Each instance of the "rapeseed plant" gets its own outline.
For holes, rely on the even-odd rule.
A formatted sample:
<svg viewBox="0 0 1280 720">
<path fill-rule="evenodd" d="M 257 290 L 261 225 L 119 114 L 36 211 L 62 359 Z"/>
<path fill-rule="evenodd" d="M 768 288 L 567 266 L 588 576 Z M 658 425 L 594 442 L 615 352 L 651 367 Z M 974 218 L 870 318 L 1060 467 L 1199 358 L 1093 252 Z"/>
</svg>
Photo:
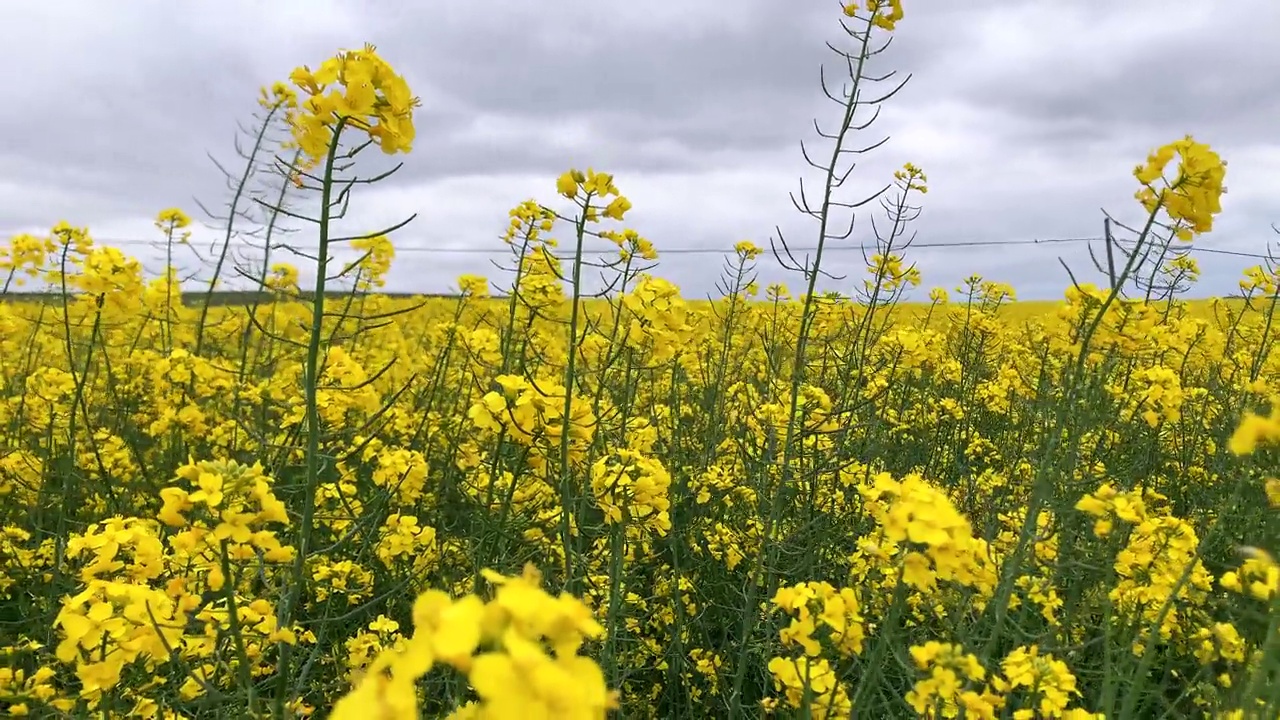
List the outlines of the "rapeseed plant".
<svg viewBox="0 0 1280 720">
<path fill-rule="evenodd" d="M 915 306 L 904 299 L 925 280 L 911 260 L 909 228 L 929 179 L 910 162 L 872 199 L 839 197 L 873 83 L 861 66 L 906 22 L 901 1 L 841 4 L 851 49 L 836 51 L 851 73 L 839 125 L 821 131 L 833 154 L 797 205 L 815 225 L 818 251 L 798 259 L 781 236 L 769 248 L 799 279 L 762 287 L 754 272 L 764 247 L 741 239 L 725 259 L 718 298 L 694 301 L 654 271 L 660 248 L 625 222 L 633 206 L 607 171 L 570 169 L 547 183 L 553 206 L 523 199 L 502 222 L 509 276 L 459 276 L 457 297 L 407 301 L 378 294 L 395 260 L 395 226 L 340 238 L 331 223 L 349 188 L 384 179 L 355 176 L 369 143 L 392 155 L 412 151 L 416 102 L 405 80 L 370 46 L 340 54 L 261 91 L 262 129 L 288 128 L 265 152 L 279 152 L 278 202 L 261 217 L 267 234 L 295 195 L 320 195 L 314 244 L 297 249 L 319 261 L 310 291 L 299 287 L 299 269 L 265 252 L 258 268 L 235 267 L 264 291 L 247 305 L 214 305 L 226 247 L 194 308 L 183 295 L 171 248 L 186 241 L 190 218 L 178 207 L 158 213 L 167 266 L 148 284 L 138 261 L 66 222 L 0 247 L 0 386 L 0 711 L 10 716 L 366 718 L 839 717 L 1021 718 L 1274 717 L 1280 712 L 1280 565 L 1275 562 L 1280 358 L 1274 354 L 1277 269 L 1263 265 L 1244 272 L 1241 299 L 1195 304 L 1178 296 L 1200 273 L 1176 247 L 1212 228 L 1225 187 L 1225 162 L 1189 136 L 1156 149 L 1135 171 L 1144 224 L 1133 247 L 1095 283 L 1075 282 L 1050 307 L 1018 302 L 1009 286 L 976 276 Z M 847 296 L 816 292 L 823 247 L 844 236 L 837 213 L 878 198 L 887 218 Z M 27 281 L 53 285 L 55 302 L 21 302 L 9 291 Z M 612 291 L 593 297 L 583 286 L 584 269 L 602 270 Z M 597 269 L 583 259 L 591 243 L 610 250 Z"/>
</svg>

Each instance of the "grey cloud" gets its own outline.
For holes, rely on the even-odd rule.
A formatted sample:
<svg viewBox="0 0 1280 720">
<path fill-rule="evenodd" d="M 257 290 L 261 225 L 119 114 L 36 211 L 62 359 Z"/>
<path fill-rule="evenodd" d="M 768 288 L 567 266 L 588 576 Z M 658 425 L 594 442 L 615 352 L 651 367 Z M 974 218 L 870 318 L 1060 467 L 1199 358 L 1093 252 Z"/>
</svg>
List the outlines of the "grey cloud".
<svg viewBox="0 0 1280 720">
<path fill-rule="evenodd" d="M 1021 127 L 1024 141 L 1036 138 L 1024 132 L 1030 128 L 1043 131 L 1042 140 L 1055 141 L 1062 130 L 1076 130 L 1081 138 L 1138 133 L 1160 143 L 1189 132 L 1213 144 L 1274 141 L 1275 119 L 1280 112 L 1280 96 L 1273 81 L 1280 68 L 1280 57 L 1272 49 L 1280 23 L 1280 5 L 1260 0 L 1210 5 L 1157 3 L 1146 0 L 1120 5 L 1087 0 L 1050 9 L 1065 20 L 1072 17 L 1080 24 L 1064 22 L 1047 42 L 1062 52 L 1031 54 L 1029 58 L 987 66 L 961 63 L 967 73 L 946 79 L 971 102 L 993 110 L 1006 111 L 1031 122 Z M 1006 29 L 1015 35 L 1024 29 L 1015 25 Z M 1044 7 L 1048 4 L 1023 3 L 1022 7 Z M 964 36 L 972 44 L 977 38 L 969 32 Z"/>
<path fill-rule="evenodd" d="M 542 4 L 503 0 L 483 4 L 189 3 L 181 6 L 150 0 L 112 6 L 109 33 L 97 3 L 65 0 L 0 7 L 0 43 L 31 62 L 12 91 L 26 101 L 0 107 L 0 177 L 8 200 L 0 209 L 0 230 L 48 226 L 60 219 L 110 228 L 114 234 L 150 237 L 150 216 L 173 204 L 195 211 L 192 196 L 217 207 L 227 195 L 206 151 L 234 166 L 235 125 L 253 113 L 256 90 L 300 64 L 316 64 L 338 48 L 374 41 L 422 97 L 415 151 L 398 177 L 358 198 L 349 224 L 375 226 L 421 211 L 423 219 L 396 238 L 403 247 L 495 247 L 509 207 L 529 195 L 551 200 L 554 176 L 569 166 L 607 168 L 636 202 L 634 226 L 664 247 L 725 247 L 746 236 L 763 243 L 776 223 L 806 246 L 811 228 L 788 209 L 787 194 L 804 168 L 798 141 L 813 140 L 811 117 L 833 117 L 818 88 L 818 65 L 831 59 L 822 41 L 838 38 L 838 3 L 698 2 L 603 3 L 579 0 Z M 916 230 L 929 243 L 1097 234 L 1103 206 L 1123 216 L 1133 211 L 1131 167 L 1155 146 L 1191 131 L 1221 150 L 1232 165 L 1227 209 L 1207 244 L 1256 252 L 1274 239 L 1267 224 L 1280 220 L 1280 141 L 1272 134 L 1280 108 L 1280 56 L 1267 50 L 1280 27 L 1280 7 L 1267 0 L 1243 0 L 1220 7 L 1190 0 L 1062 3 L 1033 0 L 939 3 L 915 0 L 881 67 L 915 75 L 867 138 L 894 137 L 857 171 L 863 189 L 879 186 L 903 160 L 924 165 L 932 185 Z M 1051 251 L 1014 245 L 1005 251 L 926 250 L 917 254 L 928 285 L 951 285 L 972 271 L 1015 282 L 1026 293 L 1057 298 L 1066 280 Z M 492 273 L 485 255 L 404 252 L 391 276 L 398 289 L 442 288 L 461 272 Z M 708 268 L 715 256 L 671 254 L 659 270 L 697 296 L 711 290 Z M 1229 291 L 1246 258 L 1205 259 L 1206 292 Z M 832 255 L 833 270 L 850 271 L 855 253 Z M 856 240 L 870 239 L 863 219 Z"/>
</svg>

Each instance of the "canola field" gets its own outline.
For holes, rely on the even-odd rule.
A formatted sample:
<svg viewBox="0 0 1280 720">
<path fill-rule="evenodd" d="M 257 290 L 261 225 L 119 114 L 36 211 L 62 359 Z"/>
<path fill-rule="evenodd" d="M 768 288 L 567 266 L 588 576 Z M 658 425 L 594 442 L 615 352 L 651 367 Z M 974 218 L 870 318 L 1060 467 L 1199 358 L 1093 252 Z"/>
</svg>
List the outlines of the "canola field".
<svg viewBox="0 0 1280 720">
<path fill-rule="evenodd" d="M 1019 718 L 1273 718 L 1280 714 L 1280 587 L 1277 458 L 1277 274 L 1262 266 L 1244 273 L 1238 299 L 1186 302 L 1176 289 L 1197 270 L 1180 246 L 1212 228 L 1225 168 L 1215 152 L 1189 138 L 1161 147 L 1135 171 L 1136 209 L 1151 219 L 1136 242 L 1168 252 L 1126 255 L 1102 281 L 1069 286 L 1058 303 L 1019 303 L 1008 286 L 977 277 L 909 304 L 903 293 L 924 286 L 906 251 L 885 242 L 846 296 L 813 292 L 817 266 L 798 264 L 794 289 L 753 281 L 763 248 L 744 240 L 725 258 L 720 297 L 696 300 L 646 268 L 662 250 L 623 223 L 631 205 L 608 173 L 571 170 L 547 186 L 558 210 L 530 199 L 512 209 L 505 233 L 513 261 L 507 274 L 459 277 L 456 298 L 404 299 L 378 294 L 395 258 L 394 232 L 339 239 L 331 222 L 367 147 L 398 155 L 412 149 L 414 100 L 404 80 L 371 48 L 343 53 L 263 92 L 263 122 L 287 129 L 279 191 L 318 198 L 312 241 L 291 240 L 321 261 L 305 293 L 287 254 L 264 260 L 257 276 L 264 297 L 224 307 L 179 286 L 176 270 L 148 279 L 139 261 L 71 223 L 10 239 L 2 254 L 6 295 L 33 279 L 60 290 L 45 301 L 0 303 L 0 715 L 57 718 Z M 852 36 L 889 34 L 903 18 L 900 3 L 845 8 Z M 907 220 L 928 179 L 911 164 L 897 174 L 886 211 Z M 175 208 L 156 217 L 162 244 L 182 242 L 191 220 Z M 617 256 L 596 268 L 580 252 L 585 243 L 614 243 Z M 585 273 L 610 275 L 612 293 L 585 298 Z M 1164 290 L 1130 282 L 1148 270 Z M 340 244 L 356 251 L 350 263 L 330 256 Z"/>
</svg>

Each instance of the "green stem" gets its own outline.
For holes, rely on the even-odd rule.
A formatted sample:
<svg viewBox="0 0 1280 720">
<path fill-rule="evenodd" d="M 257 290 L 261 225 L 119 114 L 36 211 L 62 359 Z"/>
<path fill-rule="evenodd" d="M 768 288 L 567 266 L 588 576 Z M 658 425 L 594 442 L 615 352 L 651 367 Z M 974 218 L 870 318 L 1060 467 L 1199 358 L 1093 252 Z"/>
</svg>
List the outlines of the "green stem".
<svg viewBox="0 0 1280 720">
<path fill-rule="evenodd" d="M 301 519 L 290 586 L 281 605 L 278 624 L 281 629 L 289 628 L 298 603 L 301 598 L 305 568 L 314 521 L 316 492 L 319 482 L 320 438 L 318 403 L 318 388 L 323 327 L 330 223 L 332 218 L 332 193 L 335 158 L 346 119 L 339 119 L 333 131 L 326 158 L 321 193 L 316 277 L 314 285 L 313 309 L 305 367 L 305 419 L 307 436 L 305 480 Z M 276 717 L 284 717 L 284 707 L 290 675 L 288 671 L 293 646 L 283 642 L 278 644 L 280 655 L 275 710 Z"/>
</svg>

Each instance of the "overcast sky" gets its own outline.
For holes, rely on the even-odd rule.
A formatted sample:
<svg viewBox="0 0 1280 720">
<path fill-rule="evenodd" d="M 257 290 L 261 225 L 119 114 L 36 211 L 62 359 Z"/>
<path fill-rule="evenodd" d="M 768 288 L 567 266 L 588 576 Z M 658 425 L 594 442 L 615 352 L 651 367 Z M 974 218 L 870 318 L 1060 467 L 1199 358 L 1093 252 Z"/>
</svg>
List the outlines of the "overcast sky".
<svg viewBox="0 0 1280 720">
<path fill-rule="evenodd" d="M 777 225 L 797 245 L 812 246 L 816 229 L 792 210 L 788 198 L 805 167 L 798 142 L 816 142 L 811 118 L 834 123 L 839 111 L 821 97 L 817 68 L 831 57 L 823 41 L 841 39 L 838 2 L 822 0 L 696 0 L 412 3 L 404 2 L 193 2 L 50 0 L 0 5 L 0 43 L 11 56 L 6 101 L 0 104 L 0 232 L 45 230 L 60 219 L 87 226 L 103 240 L 154 238 L 151 219 L 161 207 L 179 206 L 199 216 L 195 198 L 214 208 L 229 199 L 208 153 L 235 168 L 236 122 L 250 121 L 258 88 L 343 49 L 374 42 L 421 98 L 417 142 L 401 174 L 356 197 L 352 218 L 370 229 L 416 212 L 419 219 L 393 237 L 400 251 L 389 287 L 404 291 L 446 291 L 461 272 L 497 275 L 480 249 L 504 250 L 498 239 L 509 208 L 527 197 L 554 204 L 554 179 L 570 166 L 608 170 L 635 207 L 627 222 L 663 249 L 728 248 L 743 238 L 765 245 Z M 1110 0 L 904 0 L 906 15 L 879 67 L 914 76 L 860 141 L 890 140 L 855 169 L 848 198 L 879 188 L 905 160 L 923 166 L 930 180 L 913 251 L 927 285 L 952 287 L 971 272 L 1013 284 L 1023 298 L 1060 297 L 1067 280 L 1059 255 L 1090 279 L 1085 244 L 936 247 L 945 244 L 1097 236 L 1104 208 L 1123 221 L 1140 222 L 1131 170 L 1153 148 L 1191 132 L 1229 160 L 1228 194 L 1216 230 L 1197 244 L 1237 252 L 1265 252 L 1280 214 L 1280 4 L 1274 1 Z M 696 296 L 710 292 L 720 265 L 716 254 L 672 254 L 656 270 Z M 1201 253 L 1202 294 L 1230 292 L 1250 257 Z M 826 259 L 831 272 L 849 272 L 860 259 L 858 252 L 837 251 Z M 860 216 L 846 248 L 872 241 L 870 213 Z M 766 262 L 762 278 L 802 284 Z"/>
</svg>

